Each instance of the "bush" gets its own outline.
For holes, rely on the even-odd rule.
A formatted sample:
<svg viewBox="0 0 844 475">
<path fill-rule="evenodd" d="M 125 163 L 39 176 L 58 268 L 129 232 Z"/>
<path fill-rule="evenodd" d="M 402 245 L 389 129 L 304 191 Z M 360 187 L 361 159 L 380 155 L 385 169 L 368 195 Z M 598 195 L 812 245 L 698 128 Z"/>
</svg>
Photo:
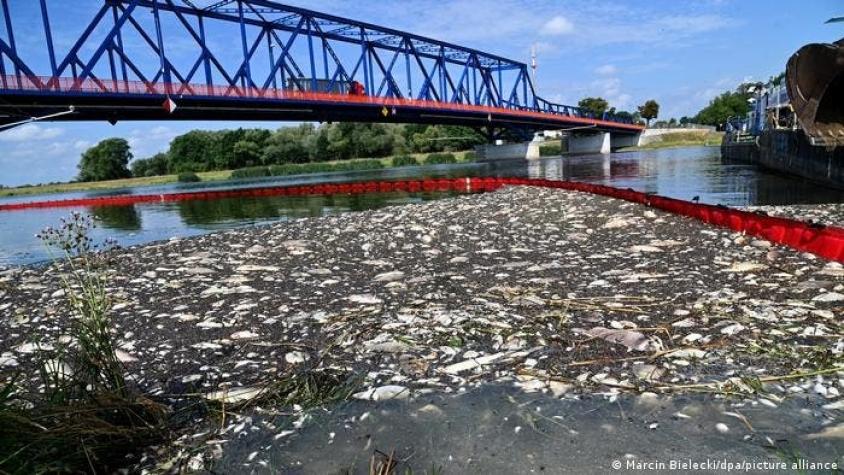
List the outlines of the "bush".
<svg viewBox="0 0 844 475">
<path fill-rule="evenodd" d="M 129 386 L 118 354 L 111 315 L 111 297 L 108 293 L 108 257 L 98 251 L 110 249 L 113 244 L 93 245 L 88 235 L 94 224 L 90 217 L 75 212 L 69 220 L 63 220 L 60 228 L 46 228 L 39 236 L 48 248 L 60 250 L 65 256 L 62 284 L 69 314 L 54 345 L 39 346 L 33 357 L 42 389 L 30 393 L 27 374 L 18 385 L 19 372 L 0 384 L 0 473 L 113 473 L 132 460 L 126 458 L 145 446 L 165 442 L 167 433 L 165 408 Z"/>
<path fill-rule="evenodd" d="M 351 171 L 366 170 L 383 169 L 384 165 L 381 160 L 373 159 L 368 160 L 359 160 L 335 163 L 335 171 Z"/>
<path fill-rule="evenodd" d="M 270 176 L 270 172 L 269 168 L 265 167 L 250 167 L 234 170 L 231 175 L 231 178 L 238 179 L 248 178 L 265 177 Z"/>
<path fill-rule="evenodd" d="M 464 153 L 463 157 L 463 161 L 466 162 L 473 162 L 477 160 L 477 153 L 473 151 L 468 151 Z"/>
<path fill-rule="evenodd" d="M 192 183 L 201 181 L 199 176 L 192 172 L 184 172 L 179 174 L 177 178 L 178 182 L 183 183 Z"/>
<path fill-rule="evenodd" d="M 457 159 L 453 153 L 432 153 L 427 156 L 425 163 L 430 165 L 437 164 L 452 164 L 457 163 Z"/>
<path fill-rule="evenodd" d="M 415 166 L 420 164 L 414 156 L 406 155 L 397 155 L 392 158 L 392 166 L 396 167 L 409 166 Z"/>
<path fill-rule="evenodd" d="M 553 144 L 542 145 L 539 150 L 540 156 L 559 156 L 562 152 L 562 148 L 560 143 L 551 143 Z"/>
<path fill-rule="evenodd" d="M 338 162 L 334 163 L 322 162 L 299 164 L 291 164 L 273 165 L 269 167 L 268 172 L 270 176 L 282 176 L 304 174 L 340 172 L 380 169 L 384 167 L 383 163 L 379 160 L 354 160 L 356 161 Z"/>
</svg>

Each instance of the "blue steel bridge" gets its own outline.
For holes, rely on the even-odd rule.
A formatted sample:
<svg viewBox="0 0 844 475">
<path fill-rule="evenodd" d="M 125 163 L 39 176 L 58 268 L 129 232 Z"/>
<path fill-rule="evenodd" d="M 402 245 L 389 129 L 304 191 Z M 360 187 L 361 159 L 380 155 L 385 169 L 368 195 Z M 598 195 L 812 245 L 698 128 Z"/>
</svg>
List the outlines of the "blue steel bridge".
<svg viewBox="0 0 844 475">
<path fill-rule="evenodd" d="M 587 128 L 624 135 L 637 134 L 642 128 L 613 115 L 596 116 L 577 107 L 551 103 L 537 96 L 526 64 L 485 52 L 389 28 L 265 0 L 79 0 L 0 0 L 3 15 L 0 39 L 0 124 L 13 124 L 35 117 L 47 120 L 229 120 L 392 122 L 467 125 L 483 131 L 491 140 L 504 130 L 527 136 L 537 129 Z"/>
</svg>

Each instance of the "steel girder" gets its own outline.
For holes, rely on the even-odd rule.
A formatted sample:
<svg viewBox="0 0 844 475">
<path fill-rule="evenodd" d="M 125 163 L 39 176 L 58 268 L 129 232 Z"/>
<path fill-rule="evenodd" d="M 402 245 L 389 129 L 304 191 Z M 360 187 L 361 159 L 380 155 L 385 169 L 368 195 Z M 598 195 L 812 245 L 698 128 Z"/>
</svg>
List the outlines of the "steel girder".
<svg viewBox="0 0 844 475">
<path fill-rule="evenodd" d="M 68 92 L 59 89 L 60 78 L 69 78 L 80 84 L 93 81 L 106 93 L 120 93 L 120 85 L 136 80 L 148 85 L 151 92 L 163 85 L 169 95 L 198 94 L 202 86 L 223 86 L 232 97 L 283 89 L 331 92 L 348 86 L 354 80 L 364 85 L 367 96 L 419 99 L 586 117 L 590 114 L 575 107 L 550 103 L 537 97 L 526 64 L 495 55 L 402 31 L 265 0 L 102 0 L 98 10 L 91 12 L 90 21 L 70 48 L 63 52 L 56 48 L 49 4 L 59 0 L 38 0 L 48 61 L 35 61 L 31 53 L 20 49 L 14 34 L 32 29 L 15 23 L 16 9 L 25 2 L 0 0 L 6 34 L 0 37 L 0 88 L 9 89 L 25 81 L 35 84 L 46 95 Z M 220 34 L 224 27 L 238 31 L 234 36 Z M 191 51 L 184 55 L 186 43 Z"/>
</svg>

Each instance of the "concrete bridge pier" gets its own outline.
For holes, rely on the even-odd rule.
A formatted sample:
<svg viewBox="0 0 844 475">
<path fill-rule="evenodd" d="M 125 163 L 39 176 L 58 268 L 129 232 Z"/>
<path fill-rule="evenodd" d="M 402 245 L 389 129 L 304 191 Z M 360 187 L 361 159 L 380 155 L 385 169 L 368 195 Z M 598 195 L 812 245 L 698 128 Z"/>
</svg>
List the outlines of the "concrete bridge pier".
<svg viewBox="0 0 844 475">
<path fill-rule="evenodd" d="M 610 146 L 613 151 L 620 149 L 620 148 L 640 146 L 641 138 L 641 134 L 613 134 L 610 139 Z"/>
<path fill-rule="evenodd" d="M 479 160 L 496 160 L 519 159 L 526 159 L 531 160 L 540 158 L 540 152 L 539 148 L 541 142 L 535 140 L 528 142 L 500 144 L 488 144 L 476 146 L 475 151 Z"/>
<path fill-rule="evenodd" d="M 567 136 L 567 141 L 568 145 L 567 152 L 579 154 L 594 153 L 609 154 L 611 151 L 611 134 L 608 132 L 594 132 L 590 133 L 573 133 Z"/>
<path fill-rule="evenodd" d="M 585 132 L 571 133 L 562 137 L 563 154 L 608 154 L 621 148 L 639 146 L 641 134 L 615 134 L 608 132 L 593 132 Z M 540 158 L 540 146 L 543 142 L 536 139 L 530 142 L 512 143 L 492 143 L 475 147 L 476 154 L 480 160 L 491 160 L 524 159 L 531 160 Z"/>
</svg>

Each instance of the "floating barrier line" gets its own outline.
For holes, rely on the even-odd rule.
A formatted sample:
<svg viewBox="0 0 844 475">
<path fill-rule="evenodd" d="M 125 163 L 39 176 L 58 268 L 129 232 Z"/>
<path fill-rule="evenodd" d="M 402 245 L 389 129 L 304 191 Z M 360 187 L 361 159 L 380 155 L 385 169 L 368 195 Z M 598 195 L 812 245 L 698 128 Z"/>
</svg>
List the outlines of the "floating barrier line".
<svg viewBox="0 0 844 475">
<path fill-rule="evenodd" d="M 168 202 L 246 197 L 292 196 L 365 194 L 369 193 L 450 191 L 464 193 L 475 193 L 493 191 L 505 186 L 533 186 L 589 193 L 620 199 L 644 205 L 675 214 L 693 218 L 711 225 L 727 228 L 831 260 L 844 263 L 844 228 L 820 225 L 792 219 L 768 216 L 721 206 L 701 204 L 602 185 L 579 182 L 523 178 L 467 178 L 390 181 L 375 181 L 351 183 L 281 186 L 179 193 L 116 196 L 0 204 L 0 211 L 8 211 L 43 208 L 73 207 L 124 206 L 141 203 Z"/>
</svg>

